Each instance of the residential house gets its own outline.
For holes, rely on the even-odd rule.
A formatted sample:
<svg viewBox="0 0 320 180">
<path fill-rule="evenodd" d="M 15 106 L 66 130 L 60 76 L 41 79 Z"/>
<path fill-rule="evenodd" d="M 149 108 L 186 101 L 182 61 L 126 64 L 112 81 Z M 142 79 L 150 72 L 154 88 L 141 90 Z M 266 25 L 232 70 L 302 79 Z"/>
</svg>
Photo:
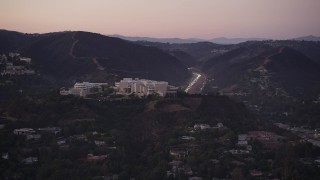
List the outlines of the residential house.
<svg viewBox="0 0 320 180">
<path fill-rule="evenodd" d="M 230 153 L 234 155 L 239 155 L 247 154 L 251 153 L 247 150 L 237 149 L 232 149 L 228 151 L 230 152 Z"/>
<path fill-rule="evenodd" d="M 86 158 L 83 160 L 88 161 L 99 161 L 107 159 L 108 156 L 106 155 L 98 155 L 88 154 Z"/>
<path fill-rule="evenodd" d="M 14 129 L 13 133 L 16 135 L 30 135 L 35 133 L 35 130 L 31 128 L 22 128 L 18 129 Z"/>
<path fill-rule="evenodd" d="M 68 139 L 71 141 L 88 141 L 87 136 L 83 135 L 85 134 L 80 134 L 78 135 L 74 135 L 69 137 Z"/>
<path fill-rule="evenodd" d="M 23 163 L 27 165 L 30 165 L 38 162 L 38 157 L 30 157 L 23 159 L 22 162 Z"/>
<path fill-rule="evenodd" d="M 23 62 L 31 63 L 31 58 L 24 57 L 20 57 L 20 61 L 25 61 Z"/>
<path fill-rule="evenodd" d="M 9 52 L 9 57 L 14 58 L 15 57 L 19 57 L 21 55 L 19 53 L 11 52 Z"/>
<path fill-rule="evenodd" d="M 66 144 L 66 139 L 59 139 L 58 141 L 57 139 L 57 143 L 60 147 L 61 146 Z"/>
<path fill-rule="evenodd" d="M 51 133 L 56 135 L 57 134 L 61 132 L 61 128 L 59 127 L 48 127 L 44 128 L 38 128 L 38 131 L 45 133 Z"/>
<path fill-rule="evenodd" d="M 184 140 L 195 140 L 195 137 L 189 136 L 182 136 L 181 139 Z"/>
<path fill-rule="evenodd" d="M 260 171 L 253 169 L 254 170 L 249 170 L 250 175 L 253 177 L 258 177 L 263 175 L 264 174 Z"/>
<path fill-rule="evenodd" d="M 26 139 L 29 140 L 33 140 L 37 141 L 40 140 L 41 136 L 40 134 L 30 134 L 26 136 Z"/>
<path fill-rule="evenodd" d="M 180 158 L 187 157 L 189 153 L 187 150 L 183 149 L 171 149 L 170 151 L 170 155 L 175 156 L 173 157 Z"/>
<path fill-rule="evenodd" d="M 8 152 L 6 153 L 2 153 L 2 158 L 6 160 L 10 159 L 9 158 L 9 156 Z"/>
<path fill-rule="evenodd" d="M 196 177 L 189 177 L 188 180 L 203 180 L 203 178 L 202 177 L 198 177 L 194 176 Z"/>
<path fill-rule="evenodd" d="M 211 128 L 210 125 L 206 124 L 195 124 L 194 127 L 194 129 L 199 129 L 203 130 Z"/>
<path fill-rule="evenodd" d="M 95 145 L 100 146 L 106 145 L 107 144 L 103 141 L 96 140 L 94 141 Z"/>
</svg>

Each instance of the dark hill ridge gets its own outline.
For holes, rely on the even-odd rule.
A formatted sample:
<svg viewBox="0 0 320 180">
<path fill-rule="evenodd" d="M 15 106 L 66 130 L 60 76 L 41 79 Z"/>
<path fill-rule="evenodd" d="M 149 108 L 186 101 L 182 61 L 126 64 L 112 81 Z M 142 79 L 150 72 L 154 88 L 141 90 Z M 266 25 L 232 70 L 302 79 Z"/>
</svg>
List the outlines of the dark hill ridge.
<svg viewBox="0 0 320 180">
<path fill-rule="evenodd" d="M 220 56 L 215 57 L 205 62 L 202 68 L 204 72 L 208 73 L 210 75 L 214 78 L 216 83 L 221 87 L 229 86 L 235 83 L 246 73 L 248 69 L 254 69 L 258 67 L 259 61 L 263 60 L 265 56 L 272 50 L 267 48 L 264 46 L 243 46 L 230 51 Z M 268 51 L 265 50 L 268 49 Z"/>
<path fill-rule="evenodd" d="M 14 49 L 18 49 L 25 43 L 30 39 L 30 37 L 29 35 L 18 32 L 13 31 L 1 30 L 0 31 L 0 52 L 1 54 L 6 53 Z"/>
<path fill-rule="evenodd" d="M 256 81 L 256 79 L 263 79 L 264 86 L 263 89 L 267 86 L 276 84 L 276 88 L 283 88 L 284 90 L 292 95 L 312 93 L 315 94 L 319 92 L 320 76 L 320 66 L 316 63 L 300 52 L 291 48 L 285 47 L 274 47 L 266 45 L 250 44 L 252 45 L 245 44 L 238 48 L 228 52 L 218 57 L 213 58 L 209 60 L 204 64 L 203 69 L 210 76 L 215 79 L 214 83 L 222 89 L 226 89 L 231 90 L 235 88 L 241 89 L 243 90 L 251 86 L 247 86 L 250 80 Z"/>
<path fill-rule="evenodd" d="M 296 50 L 302 53 L 312 60 L 320 64 L 320 41 L 316 42 L 306 41 L 292 41 L 288 40 L 286 41 L 280 41 L 266 42 L 266 44 L 270 44 L 271 46 L 282 47 L 280 46 L 285 46 Z"/>
<path fill-rule="evenodd" d="M 177 56 L 172 52 L 178 51 L 186 53 L 193 57 L 195 64 L 199 65 L 206 62 L 206 61 L 225 54 L 225 53 L 242 47 L 251 49 L 254 48 L 263 48 L 267 49 L 272 47 L 277 48 L 284 47 L 288 47 L 296 50 L 302 53 L 312 60 L 320 64 L 320 42 L 303 41 L 285 40 L 270 40 L 266 41 L 250 41 L 239 44 L 231 45 L 224 45 L 216 44 L 208 42 L 204 42 L 181 44 L 175 44 L 163 43 L 151 42 L 139 41 L 134 43 L 141 44 L 147 46 L 153 46 L 163 50 L 173 55 L 184 62 L 184 60 L 179 57 L 179 53 Z"/>
<path fill-rule="evenodd" d="M 66 83 L 76 80 L 85 80 L 104 81 L 111 77 L 133 77 L 146 78 L 158 80 L 165 80 L 172 84 L 178 85 L 186 82 L 190 75 L 186 67 L 176 58 L 154 47 L 147 47 L 116 38 L 109 37 L 98 34 L 86 32 L 63 32 L 43 34 L 26 34 L 8 31 L 0 31 L 0 52 L 5 53 L 11 51 L 18 50 L 21 54 L 32 58 L 36 68 L 40 73 L 58 81 L 62 81 Z"/>
<path fill-rule="evenodd" d="M 282 48 L 279 53 L 274 55 L 270 57 L 271 61 L 266 64 L 265 66 L 267 70 L 274 74 L 273 78 L 277 81 L 282 83 L 285 89 L 290 92 L 301 91 L 299 90 L 307 91 L 311 91 L 315 90 L 319 88 L 320 82 L 320 66 L 316 63 L 311 60 L 303 54 L 297 51 L 290 48 Z"/>
<path fill-rule="evenodd" d="M 83 57 L 96 58 L 98 64 L 100 65 L 108 71 L 115 73 L 126 75 L 127 74 L 133 77 L 140 77 L 158 80 L 165 80 L 174 83 L 179 83 L 188 78 L 189 74 L 185 66 L 178 60 L 174 57 L 154 47 L 148 47 L 139 45 L 115 38 L 108 37 L 91 33 L 77 32 L 74 38 L 79 42 L 75 45 L 73 54 L 77 57 Z"/>
<path fill-rule="evenodd" d="M 315 36 L 311 35 L 310 35 L 308 36 L 307 36 L 295 38 L 292 40 L 303 41 L 320 41 L 320 37 Z"/>
</svg>

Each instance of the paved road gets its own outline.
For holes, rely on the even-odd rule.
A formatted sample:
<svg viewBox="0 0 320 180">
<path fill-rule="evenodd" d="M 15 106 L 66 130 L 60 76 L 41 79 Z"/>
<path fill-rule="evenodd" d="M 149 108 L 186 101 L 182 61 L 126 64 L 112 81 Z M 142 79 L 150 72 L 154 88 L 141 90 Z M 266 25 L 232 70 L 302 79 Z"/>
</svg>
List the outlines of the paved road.
<svg viewBox="0 0 320 180">
<path fill-rule="evenodd" d="M 193 74 L 193 76 L 189 84 L 185 90 L 185 92 L 189 93 L 190 94 L 200 94 L 202 92 L 202 88 L 203 88 L 206 82 L 206 75 L 202 73 L 198 70 L 193 68 L 189 68 L 190 72 L 191 70 Z"/>
</svg>

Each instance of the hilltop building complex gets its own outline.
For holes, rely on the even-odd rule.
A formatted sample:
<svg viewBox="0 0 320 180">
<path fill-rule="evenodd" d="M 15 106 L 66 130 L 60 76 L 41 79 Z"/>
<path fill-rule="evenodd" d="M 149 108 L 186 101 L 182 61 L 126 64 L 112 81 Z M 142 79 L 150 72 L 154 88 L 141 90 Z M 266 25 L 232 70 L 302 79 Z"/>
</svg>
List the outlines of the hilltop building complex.
<svg viewBox="0 0 320 180">
<path fill-rule="evenodd" d="M 113 87 L 116 93 L 122 95 L 135 95 L 141 97 L 151 95 L 158 95 L 162 97 L 168 96 L 169 97 L 175 97 L 177 93 L 178 87 L 172 86 L 167 83 L 169 82 L 161 81 L 157 81 L 144 79 L 132 78 L 125 78 L 119 82 L 115 82 L 115 87 Z M 66 88 L 62 87 L 60 90 L 60 95 L 74 95 L 84 97 L 88 95 L 102 92 L 108 85 L 108 83 L 99 83 L 81 82 L 83 83 L 76 82 L 72 88 Z"/>
<path fill-rule="evenodd" d="M 168 84 L 168 82 L 162 81 L 156 81 L 152 80 L 142 79 L 134 78 L 136 79 L 129 78 L 125 78 L 119 82 L 115 82 L 115 88 L 118 94 L 133 94 L 139 96 L 139 97 L 146 96 L 154 94 L 158 94 L 158 95 L 163 97 L 168 96 L 172 97 L 176 96 L 177 91 L 179 87 L 175 87 Z"/>
<path fill-rule="evenodd" d="M 79 82 L 75 83 L 73 88 L 64 88 L 64 87 L 60 89 L 60 94 L 63 95 L 74 95 L 84 97 L 87 95 L 102 92 L 104 86 L 108 86 L 108 83 L 96 83 L 84 82 L 80 83 Z"/>
</svg>

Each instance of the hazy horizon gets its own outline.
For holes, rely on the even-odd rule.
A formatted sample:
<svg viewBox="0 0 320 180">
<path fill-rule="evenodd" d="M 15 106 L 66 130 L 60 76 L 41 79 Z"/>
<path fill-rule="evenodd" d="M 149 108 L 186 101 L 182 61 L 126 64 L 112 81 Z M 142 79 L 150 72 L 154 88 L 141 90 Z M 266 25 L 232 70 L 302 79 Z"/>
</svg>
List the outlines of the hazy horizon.
<svg viewBox="0 0 320 180">
<path fill-rule="evenodd" d="M 113 37 L 121 36 L 131 38 L 143 38 L 162 39 L 182 39 L 189 40 L 187 39 L 193 40 L 191 39 L 198 40 L 209 40 L 222 38 L 231 39 L 257 39 L 276 40 L 288 40 L 298 38 L 307 37 L 309 36 L 320 37 L 320 36 L 316 36 L 312 34 L 308 34 L 300 36 L 289 38 L 277 38 L 279 39 L 274 38 L 256 37 L 227 37 L 223 36 L 219 37 L 204 38 L 194 37 L 158 37 L 154 36 L 136 35 L 132 35 L 114 34 L 105 34 L 98 32 L 91 31 L 77 30 L 61 30 L 57 31 L 39 32 L 26 32 L 20 31 L 13 29 L 0 29 L 0 30 L 11 31 L 28 34 L 40 34 L 55 33 L 72 31 L 87 32 L 91 33 L 95 33 L 107 36 L 115 36 Z"/>
<path fill-rule="evenodd" d="M 320 36 L 320 24 L 317 18 L 320 17 L 320 1 L 316 0 L 283 0 L 279 1 L 273 0 L 241 0 L 243 1 L 231 0 L 227 1 L 221 0 L 202 0 L 198 1 L 190 0 L 166 0 L 162 1 L 142 0 L 137 0 L 129 2 L 122 0 L 95 0 L 89 1 L 81 0 L 57 1 L 37 0 L 20 1 L 18 0 L 4 0 L 0 2 L 0 29 L 12 30 L 27 33 L 44 33 L 62 31 L 86 31 L 109 35 L 119 35 L 135 37 L 172 38 L 193 38 L 208 39 L 224 37 L 231 38 L 256 38 L 279 39 L 288 39 L 311 35 Z"/>
</svg>

